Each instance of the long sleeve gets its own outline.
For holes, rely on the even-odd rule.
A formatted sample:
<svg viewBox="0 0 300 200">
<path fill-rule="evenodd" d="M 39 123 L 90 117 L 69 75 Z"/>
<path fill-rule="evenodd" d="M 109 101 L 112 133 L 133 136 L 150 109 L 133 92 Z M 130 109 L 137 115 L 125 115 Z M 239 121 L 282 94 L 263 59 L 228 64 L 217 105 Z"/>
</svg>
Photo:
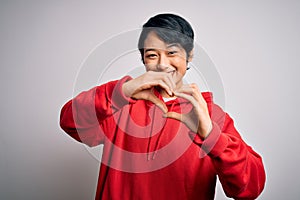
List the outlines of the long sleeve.
<svg viewBox="0 0 300 200">
<path fill-rule="evenodd" d="M 194 142 L 200 146 L 203 154 L 210 156 L 219 178 L 225 193 L 227 196 L 236 199 L 253 199 L 257 198 L 264 188 L 265 180 L 265 172 L 261 157 L 249 146 L 243 141 L 240 135 L 234 126 L 234 123 L 231 117 L 215 104 L 211 104 L 211 116 L 213 123 L 213 128 L 209 136 L 204 141 L 196 135 L 194 138 Z"/>
<path fill-rule="evenodd" d="M 86 144 L 89 146 L 95 146 L 103 142 L 104 138 L 104 133 L 100 126 L 101 122 L 123 107 L 125 105 L 132 101 L 130 98 L 125 97 L 122 91 L 122 84 L 128 80 L 132 77 L 127 76 L 118 81 L 113 81 L 100 86 L 95 87 L 87 91 L 81 93 L 73 99 L 67 102 L 63 107 L 61 111 L 60 120 L 60 125 L 63 130 L 72 137 L 78 141 Z"/>
</svg>

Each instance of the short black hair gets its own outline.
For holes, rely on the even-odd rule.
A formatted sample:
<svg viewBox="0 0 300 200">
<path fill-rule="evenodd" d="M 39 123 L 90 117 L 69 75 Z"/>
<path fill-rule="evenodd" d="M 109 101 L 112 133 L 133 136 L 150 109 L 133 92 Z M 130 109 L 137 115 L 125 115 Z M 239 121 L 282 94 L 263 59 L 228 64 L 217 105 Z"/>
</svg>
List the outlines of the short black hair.
<svg viewBox="0 0 300 200">
<path fill-rule="evenodd" d="M 165 13 L 167 14 L 159 14 L 150 18 L 143 26 L 138 43 L 138 48 L 140 52 L 142 57 L 142 61 L 144 62 L 144 42 L 150 32 L 153 31 L 157 34 L 158 37 L 168 44 L 177 43 L 183 47 L 186 52 L 188 58 L 189 54 L 194 47 L 194 32 L 190 24 L 183 18 L 177 15 L 173 14 Z"/>
</svg>

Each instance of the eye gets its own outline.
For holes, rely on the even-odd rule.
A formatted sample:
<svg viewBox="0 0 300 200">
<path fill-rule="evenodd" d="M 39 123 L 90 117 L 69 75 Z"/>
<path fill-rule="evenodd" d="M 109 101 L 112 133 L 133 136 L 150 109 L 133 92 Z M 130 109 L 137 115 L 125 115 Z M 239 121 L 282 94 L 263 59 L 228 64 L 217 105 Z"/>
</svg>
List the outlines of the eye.
<svg viewBox="0 0 300 200">
<path fill-rule="evenodd" d="M 147 53 L 146 58 L 154 58 L 158 56 L 155 54 L 148 54 Z"/>
<path fill-rule="evenodd" d="M 179 52 L 175 51 L 170 51 L 169 50 L 168 55 L 175 55 Z"/>
</svg>

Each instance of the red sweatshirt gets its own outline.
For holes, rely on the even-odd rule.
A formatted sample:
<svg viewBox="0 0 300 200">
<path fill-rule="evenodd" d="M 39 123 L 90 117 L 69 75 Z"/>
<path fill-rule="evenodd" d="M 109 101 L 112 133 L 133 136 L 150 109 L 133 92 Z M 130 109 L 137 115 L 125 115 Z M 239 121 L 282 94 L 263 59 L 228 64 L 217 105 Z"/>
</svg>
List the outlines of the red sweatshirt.
<svg viewBox="0 0 300 200">
<path fill-rule="evenodd" d="M 81 93 L 62 108 L 60 123 L 62 129 L 75 139 L 90 146 L 104 144 L 96 195 L 95 199 L 117 199 L 128 200 L 137 199 L 150 200 L 166 199 L 179 200 L 188 199 L 207 200 L 214 199 L 216 180 L 218 176 L 226 195 L 236 199 L 254 199 L 263 191 L 265 180 L 265 173 L 261 157 L 244 142 L 234 126 L 233 120 L 220 107 L 213 103 L 211 93 L 206 92 L 202 94 L 207 103 L 213 124 L 213 128 L 208 137 L 204 140 L 190 130 L 178 120 L 162 117 L 163 112 L 149 101 L 135 100 L 125 97 L 122 91 L 122 84 L 131 78 L 127 76 L 118 81 L 113 81 Z M 189 112 L 192 106 L 188 101 L 182 98 L 179 98 L 165 102 L 169 110 L 181 113 Z M 157 96 L 162 99 L 158 92 L 154 91 Z"/>
</svg>

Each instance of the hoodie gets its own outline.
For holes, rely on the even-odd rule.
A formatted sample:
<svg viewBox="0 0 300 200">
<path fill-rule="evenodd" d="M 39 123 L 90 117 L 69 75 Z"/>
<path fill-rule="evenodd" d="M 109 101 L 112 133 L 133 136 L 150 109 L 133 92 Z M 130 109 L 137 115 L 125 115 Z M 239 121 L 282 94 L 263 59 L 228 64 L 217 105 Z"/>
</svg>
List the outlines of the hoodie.
<svg viewBox="0 0 300 200">
<path fill-rule="evenodd" d="M 65 132 L 78 141 L 89 146 L 103 145 L 103 151 L 99 174 L 95 199 L 122 199 L 126 200 L 137 199 L 149 200 L 154 199 L 200 199 L 207 200 L 214 199 L 216 182 L 218 177 L 227 196 L 237 199 L 255 199 L 262 192 L 265 182 L 265 173 L 261 156 L 246 144 L 234 126 L 233 119 L 217 105 L 213 103 L 212 93 L 206 91 L 202 94 L 207 103 L 210 116 L 213 122 L 213 127 L 208 137 L 204 140 L 178 120 L 163 117 L 162 111 L 151 102 L 143 100 L 136 100 L 126 97 L 122 92 L 122 84 L 131 79 L 128 75 L 119 80 L 109 82 L 81 93 L 62 107 L 60 118 L 60 125 Z M 182 98 L 177 98 L 165 102 L 168 110 L 180 113 L 187 113 L 192 109 L 192 105 L 186 100 Z M 163 100 L 159 93 L 154 90 L 154 94 Z"/>
</svg>

